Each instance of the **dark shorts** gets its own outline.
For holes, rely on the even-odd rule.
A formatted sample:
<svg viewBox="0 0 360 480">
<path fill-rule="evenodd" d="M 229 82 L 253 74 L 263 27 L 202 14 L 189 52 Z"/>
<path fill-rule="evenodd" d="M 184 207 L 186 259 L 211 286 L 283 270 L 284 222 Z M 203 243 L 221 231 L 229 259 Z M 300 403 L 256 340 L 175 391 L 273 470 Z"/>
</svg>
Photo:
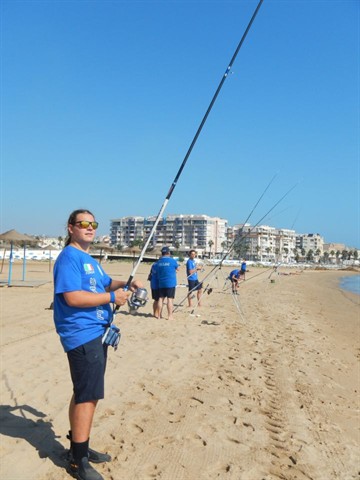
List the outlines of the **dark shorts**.
<svg viewBox="0 0 360 480">
<path fill-rule="evenodd" d="M 104 398 L 104 376 L 106 367 L 107 353 L 107 347 L 102 344 L 102 336 L 95 339 L 67 352 L 74 392 L 75 404 L 98 400 Z"/>
<path fill-rule="evenodd" d="M 169 298 L 174 299 L 175 297 L 175 295 L 176 287 L 172 287 L 170 288 L 160 288 L 159 291 L 159 298 Z"/>
<path fill-rule="evenodd" d="M 188 287 L 189 291 L 196 291 L 202 289 L 202 283 L 199 282 L 199 280 L 188 280 Z"/>
<path fill-rule="evenodd" d="M 158 301 L 159 299 L 159 289 L 151 289 L 152 297 L 152 298 L 154 301 Z"/>
</svg>

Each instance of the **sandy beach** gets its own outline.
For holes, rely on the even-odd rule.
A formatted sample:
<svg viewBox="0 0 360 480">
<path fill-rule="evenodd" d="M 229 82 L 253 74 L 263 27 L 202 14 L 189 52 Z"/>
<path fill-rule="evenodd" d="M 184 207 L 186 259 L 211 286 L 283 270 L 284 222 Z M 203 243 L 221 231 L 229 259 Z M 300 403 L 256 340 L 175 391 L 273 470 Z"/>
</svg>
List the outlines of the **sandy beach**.
<svg viewBox="0 0 360 480">
<path fill-rule="evenodd" d="M 353 273 L 341 271 L 287 271 L 281 268 L 269 278 L 271 270 L 251 268 L 235 299 L 223 285 L 230 268 L 222 268 L 211 279 L 211 294 L 204 294 L 202 306 L 191 312 L 186 303 L 177 309 L 173 321 L 153 319 L 151 301 L 134 316 L 123 308 L 115 319 L 122 333 L 119 349 L 109 351 L 105 399 L 99 403 L 92 431 L 91 446 L 110 453 L 114 461 L 96 467 L 106 480 L 279 480 L 360 480 L 360 427 L 359 402 L 360 380 L 360 296 L 339 290 L 339 278 Z M 64 459 L 68 445 L 68 403 L 72 392 L 67 360 L 54 328 L 50 305 L 52 301 L 52 276 L 47 263 L 28 263 L 26 280 L 41 283 L 35 287 L 1 287 L 1 359 L 0 478 L 4 480 L 64 480 L 71 477 L 66 473 Z M 131 269 L 130 263 L 108 263 L 103 266 L 112 277 L 127 280 Z M 185 267 L 180 268 L 175 305 L 186 296 Z M 136 275 L 150 288 L 146 279 L 151 266 L 142 263 Z M 14 265 L 13 280 L 21 279 L 22 263 Z M 5 267 L 0 280 L 6 280 L 7 272 Z M 200 278 L 210 271 L 207 266 Z"/>
</svg>

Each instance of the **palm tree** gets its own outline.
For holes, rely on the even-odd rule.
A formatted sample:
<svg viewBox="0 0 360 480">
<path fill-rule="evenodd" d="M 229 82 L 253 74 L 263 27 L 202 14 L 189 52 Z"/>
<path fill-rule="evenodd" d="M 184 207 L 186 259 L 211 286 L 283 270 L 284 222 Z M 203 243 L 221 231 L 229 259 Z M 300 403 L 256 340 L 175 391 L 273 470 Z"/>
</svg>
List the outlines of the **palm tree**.
<svg viewBox="0 0 360 480">
<path fill-rule="evenodd" d="M 138 237 L 136 238 L 131 242 L 130 247 L 136 247 L 134 246 L 142 247 L 143 245 L 143 240 L 140 238 Z"/>
<path fill-rule="evenodd" d="M 313 258 L 314 253 L 312 249 L 308 249 L 310 250 L 307 253 L 306 258 L 308 261 L 312 261 L 314 257 Z"/>
<path fill-rule="evenodd" d="M 211 258 L 211 249 L 214 244 L 213 240 L 210 239 L 208 242 L 209 250 L 210 250 L 209 253 L 209 258 Z"/>
<path fill-rule="evenodd" d="M 338 250 L 337 249 L 335 256 L 336 254 L 336 263 L 339 263 L 339 259 L 341 252 Z"/>
</svg>

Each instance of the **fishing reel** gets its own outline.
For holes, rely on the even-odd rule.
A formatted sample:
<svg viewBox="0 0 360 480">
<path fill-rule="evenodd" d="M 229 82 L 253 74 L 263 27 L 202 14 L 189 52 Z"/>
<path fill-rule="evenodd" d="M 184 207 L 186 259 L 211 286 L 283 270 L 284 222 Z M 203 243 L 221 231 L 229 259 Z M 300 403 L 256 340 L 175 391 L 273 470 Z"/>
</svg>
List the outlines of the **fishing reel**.
<svg viewBox="0 0 360 480">
<path fill-rule="evenodd" d="M 103 336 L 102 337 L 102 343 L 108 346 L 112 346 L 116 352 L 121 336 L 120 329 L 113 324 L 109 324 Z"/>
<path fill-rule="evenodd" d="M 144 307 L 148 299 L 147 296 L 147 290 L 144 288 L 138 288 L 128 299 L 128 303 L 130 311 L 131 312 L 137 311 L 136 310 L 140 307 Z"/>
</svg>

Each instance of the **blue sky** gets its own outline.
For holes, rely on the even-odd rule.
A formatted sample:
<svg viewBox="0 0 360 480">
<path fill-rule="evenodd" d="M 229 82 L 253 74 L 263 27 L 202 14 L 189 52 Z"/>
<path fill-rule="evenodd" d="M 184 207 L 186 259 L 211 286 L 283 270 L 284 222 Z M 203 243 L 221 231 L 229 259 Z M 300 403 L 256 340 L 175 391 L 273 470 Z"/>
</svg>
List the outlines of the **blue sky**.
<svg viewBox="0 0 360 480">
<path fill-rule="evenodd" d="M 27 234 L 64 235 L 67 217 L 73 209 L 86 207 L 93 211 L 100 223 L 99 234 L 109 234 L 110 219 L 131 215 L 145 216 L 157 214 L 215 91 L 257 4 L 254 0 L 172 1 L 3 0 L 1 32 L 2 63 L 1 96 L 1 232 L 14 228 Z M 340 242 L 359 247 L 359 75 L 360 3 L 356 0 L 265 0 L 178 182 L 165 213 L 204 214 L 226 218 L 231 225 L 244 221 L 273 176 L 278 175 L 249 221 L 254 225 L 292 186 L 298 185 L 262 223 L 281 228 L 293 228 L 300 233 L 320 233 L 327 242 Z"/>
</svg>

